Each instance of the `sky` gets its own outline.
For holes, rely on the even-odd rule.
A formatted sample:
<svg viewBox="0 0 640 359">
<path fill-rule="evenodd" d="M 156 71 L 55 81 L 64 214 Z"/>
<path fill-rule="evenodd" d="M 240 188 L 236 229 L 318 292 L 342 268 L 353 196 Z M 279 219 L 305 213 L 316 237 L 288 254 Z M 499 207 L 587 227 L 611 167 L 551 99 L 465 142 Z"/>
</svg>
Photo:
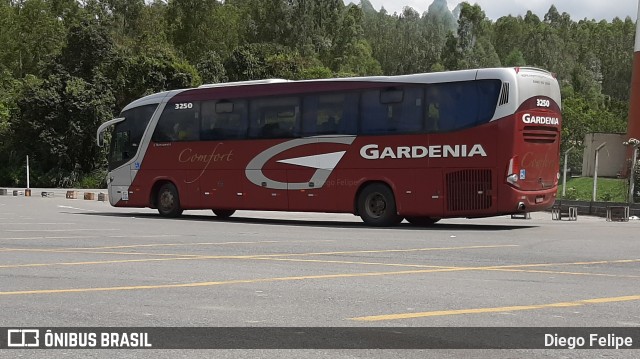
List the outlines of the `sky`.
<svg viewBox="0 0 640 359">
<path fill-rule="evenodd" d="M 616 16 L 622 19 L 629 15 L 635 21 L 638 13 L 638 0 L 633 0 L 467 0 L 470 4 L 478 3 L 489 18 L 493 20 L 510 14 L 515 16 L 526 14 L 527 10 L 531 10 L 541 18 L 545 15 L 553 3 L 560 13 L 565 12 L 569 13 L 574 20 L 584 19 L 611 20 Z M 383 6 L 388 13 L 401 12 L 404 6 L 410 6 L 422 14 L 434 0 L 369 0 L 377 11 Z M 463 0 L 447 0 L 450 10 Z M 360 1 L 352 0 L 357 3 Z"/>
</svg>

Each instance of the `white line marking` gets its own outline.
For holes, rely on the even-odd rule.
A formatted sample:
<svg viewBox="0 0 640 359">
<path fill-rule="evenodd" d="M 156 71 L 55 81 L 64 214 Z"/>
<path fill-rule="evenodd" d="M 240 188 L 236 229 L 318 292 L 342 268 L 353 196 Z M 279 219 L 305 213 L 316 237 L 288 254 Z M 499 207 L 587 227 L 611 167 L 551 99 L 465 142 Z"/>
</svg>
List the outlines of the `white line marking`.
<svg viewBox="0 0 640 359">
<path fill-rule="evenodd" d="M 32 222 L 0 222 L 0 225 L 76 225 L 76 223 L 59 223 L 61 222 L 55 223 L 50 223 Z"/>
<path fill-rule="evenodd" d="M 121 229 L 112 228 L 108 229 L 99 229 L 95 228 L 97 229 L 8 229 L 5 231 L 10 232 L 64 232 L 85 231 L 98 231 L 96 232 L 105 231 L 117 231 Z"/>
<path fill-rule="evenodd" d="M 106 236 L 109 238 L 151 238 L 170 237 L 179 237 L 183 235 L 173 234 L 167 234 L 165 235 L 120 235 Z"/>
<path fill-rule="evenodd" d="M 55 236 L 57 237 L 49 236 L 41 236 L 37 237 L 16 237 L 0 238 L 0 240 L 27 240 L 46 239 L 81 239 L 98 238 L 100 237 L 95 236 Z"/>
<path fill-rule="evenodd" d="M 98 211 L 87 209 L 78 208 L 69 206 L 58 205 L 58 208 L 70 209 L 84 211 L 92 212 L 96 212 Z"/>
</svg>

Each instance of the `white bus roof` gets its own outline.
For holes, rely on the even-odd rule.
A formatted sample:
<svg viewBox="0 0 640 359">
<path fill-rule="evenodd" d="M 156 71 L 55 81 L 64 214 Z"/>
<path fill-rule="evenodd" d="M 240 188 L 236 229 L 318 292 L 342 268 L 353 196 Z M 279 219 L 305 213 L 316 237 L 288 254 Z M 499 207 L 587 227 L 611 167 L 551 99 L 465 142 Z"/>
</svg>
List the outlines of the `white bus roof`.
<svg viewBox="0 0 640 359">
<path fill-rule="evenodd" d="M 211 84 L 205 84 L 198 87 L 199 88 L 207 88 L 226 87 L 233 86 L 254 85 L 265 84 L 280 83 L 293 82 L 292 80 L 282 79 L 265 79 L 263 80 L 257 80 L 245 81 L 231 82 Z"/>
</svg>

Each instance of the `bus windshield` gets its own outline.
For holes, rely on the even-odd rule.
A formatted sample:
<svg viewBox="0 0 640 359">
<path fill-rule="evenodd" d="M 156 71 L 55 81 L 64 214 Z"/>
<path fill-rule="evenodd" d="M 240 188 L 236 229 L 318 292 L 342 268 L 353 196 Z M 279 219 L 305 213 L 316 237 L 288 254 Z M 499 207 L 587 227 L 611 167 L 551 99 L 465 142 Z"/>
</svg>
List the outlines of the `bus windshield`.
<svg viewBox="0 0 640 359">
<path fill-rule="evenodd" d="M 109 170 L 112 170 L 122 165 L 131 159 L 136 153 L 141 142 L 145 130 L 158 104 L 153 104 L 130 109 L 121 113 L 120 117 L 126 118 L 125 120 L 116 124 L 114 128 L 108 159 L 109 163 Z"/>
</svg>

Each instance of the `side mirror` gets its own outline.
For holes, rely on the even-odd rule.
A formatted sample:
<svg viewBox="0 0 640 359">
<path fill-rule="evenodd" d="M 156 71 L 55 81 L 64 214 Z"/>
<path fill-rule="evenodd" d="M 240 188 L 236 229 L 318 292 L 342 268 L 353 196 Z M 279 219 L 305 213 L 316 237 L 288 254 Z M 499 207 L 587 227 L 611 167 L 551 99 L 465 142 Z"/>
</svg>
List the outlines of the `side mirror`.
<svg viewBox="0 0 640 359">
<path fill-rule="evenodd" d="M 98 147 L 103 147 L 104 145 L 104 132 L 100 132 L 98 135 L 97 139 L 97 143 Z"/>
<path fill-rule="evenodd" d="M 104 131 L 109 127 L 125 120 L 125 119 L 126 118 L 123 117 L 119 118 L 115 118 L 100 125 L 98 129 L 96 134 L 97 140 L 97 145 L 101 148 L 104 144 Z"/>
</svg>

